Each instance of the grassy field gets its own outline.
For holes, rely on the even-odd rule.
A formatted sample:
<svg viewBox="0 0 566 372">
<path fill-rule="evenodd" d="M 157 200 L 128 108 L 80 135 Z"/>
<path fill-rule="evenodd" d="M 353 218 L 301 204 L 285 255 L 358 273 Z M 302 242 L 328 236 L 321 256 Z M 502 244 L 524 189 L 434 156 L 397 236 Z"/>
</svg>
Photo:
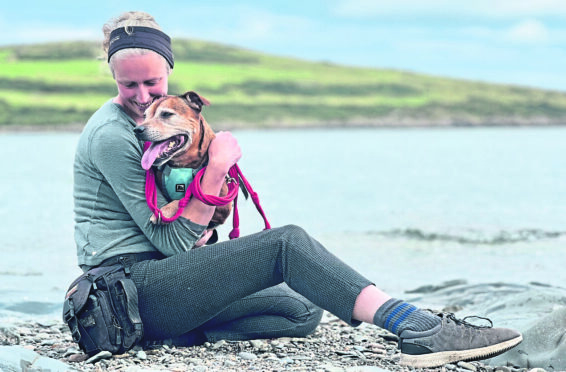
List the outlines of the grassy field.
<svg viewBox="0 0 566 372">
<path fill-rule="evenodd" d="M 170 93 L 182 93 L 188 90 L 195 90 L 211 101 L 211 106 L 205 109 L 206 118 L 215 128 L 252 127 L 355 125 L 382 126 L 459 125 L 533 125 L 566 124 L 566 93 L 443 78 L 392 70 L 357 68 L 277 57 L 222 45 L 188 40 L 174 40 L 175 68 L 170 80 Z M 82 124 L 103 103 L 117 93 L 114 82 L 104 61 L 99 58 L 99 44 L 90 42 L 70 42 L 0 48 L 0 125 L 6 127 Z"/>
</svg>

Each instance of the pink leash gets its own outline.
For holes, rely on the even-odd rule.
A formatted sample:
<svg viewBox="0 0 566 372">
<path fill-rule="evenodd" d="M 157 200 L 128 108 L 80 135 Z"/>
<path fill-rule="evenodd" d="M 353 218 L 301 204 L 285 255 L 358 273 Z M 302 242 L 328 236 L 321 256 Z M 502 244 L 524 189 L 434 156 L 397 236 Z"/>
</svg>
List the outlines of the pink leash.
<svg viewBox="0 0 566 372">
<path fill-rule="evenodd" d="M 195 176 L 193 180 L 188 187 L 184 197 L 179 200 L 179 207 L 175 215 L 171 217 L 164 216 L 157 205 L 157 197 L 155 177 L 154 172 L 150 169 L 146 171 L 146 178 L 145 193 L 148 206 L 158 220 L 169 223 L 179 218 L 192 196 L 204 203 L 211 206 L 219 206 L 234 202 L 233 219 L 233 228 L 229 235 L 230 239 L 238 238 L 240 233 L 239 228 L 239 215 L 237 205 L 239 187 L 241 179 L 245 188 L 249 193 L 257 209 L 264 221 L 265 229 L 270 229 L 271 227 L 260 204 L 258 194 L 254 191 L 249 183 L 243 175 L 237 164 L 233 164 L 228 173 L 229 177 L 229 181 L 227 182 L 228 192 L 226 196 L 222 197 L 202 193 L 200 182 L 205 171 L 206 167 L 202 168 Z M 144 146 L 144 151 L 148 149 L 151 142 L 146 142 Z"/>
</svg>

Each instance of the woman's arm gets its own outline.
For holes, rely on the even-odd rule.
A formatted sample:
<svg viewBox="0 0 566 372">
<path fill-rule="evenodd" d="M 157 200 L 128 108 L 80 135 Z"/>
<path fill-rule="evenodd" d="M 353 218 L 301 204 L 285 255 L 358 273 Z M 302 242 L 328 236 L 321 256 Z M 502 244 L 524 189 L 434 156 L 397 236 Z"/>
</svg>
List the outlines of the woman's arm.
<svg viewBox="0 0 566 372">
<path fill-rule="evenodd" d="M 210 145 L 208 150 L 209 160 L 208 165 L 201 180 L 201 188 L 204 194 L 219 195 L 222 186 L 225 181 L 225 177 L 229 170 L 241 157 L 241 151 L 236 139 L 230 132 L 218 132 Z M 216 207 L 207 205 L 195 198 L 192 198 L 187 205 L 181 216 L 194 222 L 203 225 L 208 225 Z"/>
<path fill-rule="evenodd" d="M 149 220 L 152 214 L 147 205 L 145 197 L 145 173 L 140 164 L 142 153 L 141 147 L 130 128 L 110 124 L 101 127 L 93 134 L 90 143 L 89 156 L 96 167 L 108 183 L 117 198 L 115 210 L 117 218 L 131 218 L 143 233 L 159 251 L 168 256 L 191 249 L 204 230 L 214 211 L 214 207 L 208 206 L 197 200 L 191 200 L 181 218 L 169 224 L 155 225 Z M 220 135 L 217 142 L 210 149 L 210 167 L 205 173 L 201 182 L 202 189 L 208 193 L 218 193 L 224 179 L 224 175 L 231 166 L 230 162 L 237 161 L 240 156 L 240 150 L 234 137 L 228 133 Z M 158 190 L 158 203 L 160 207 L 168 203 Z M 124 208 L 126 213 L 120 213 Z"/>
</svg>

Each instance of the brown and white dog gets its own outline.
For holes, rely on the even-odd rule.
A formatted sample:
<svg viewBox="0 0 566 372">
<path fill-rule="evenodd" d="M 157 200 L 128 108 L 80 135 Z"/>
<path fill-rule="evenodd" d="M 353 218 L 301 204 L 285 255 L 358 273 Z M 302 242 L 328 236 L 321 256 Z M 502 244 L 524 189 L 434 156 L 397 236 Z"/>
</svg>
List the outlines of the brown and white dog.
<svg viewBox="0 0 566 372">
<path fill-rule="evenodd" d="M 189 91 L 179 96 L 166 96 L 158 99 L 145 111 L 145 121 L 133 130 L 139 140 L 153 142 L 142 157 L 142 167 L 147 170 L 155 166 L 156 180 L 161 180 L 158 167 L 167 163 L 172 167 L 177 167 L 198 169 L 208 161 L 208 148 L 215 135 L 213 131 L 204 118 L 201 113 L 203 105 L 209 105 L 208 101 L 193 91 Z M 222 206 L 217 206 L 214 214 L 208 226 L 209 230 L 225 222 L 232 209 L 232 203 Z M 168 217 L 173 216 L 178 208 L 178 200 L 174 200 L 162 208 L 163 214 Z M 225 182 L 219 196 L 226 195 L 228 188 Z M 163 188 L 159 181 L 158 187 Z"/>
</svg>

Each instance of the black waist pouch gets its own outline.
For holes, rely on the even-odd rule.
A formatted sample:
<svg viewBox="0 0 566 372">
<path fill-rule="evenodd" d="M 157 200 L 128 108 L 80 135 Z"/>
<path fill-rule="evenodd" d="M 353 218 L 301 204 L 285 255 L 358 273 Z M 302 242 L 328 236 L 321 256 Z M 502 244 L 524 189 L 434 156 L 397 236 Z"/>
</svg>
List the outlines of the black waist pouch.
<svg viewBox="0 0 566 372">
<path fill-rule="evenodd" d="M 67 292 L 63 308 L 63 319 L 70 329 L 73 339 L 85 353 L 91 356 L 103 351 L 108 351 L 114 354 L 120 354 L 126 352 L 142 339 L 143 333 L 143 327 L 139 313 L 137 290 L 133 282 L 129 277 L 129 269 L 121 265 L 110 266 L 93 268 L 76 279 L 70 286 Z"/>
</svg>

